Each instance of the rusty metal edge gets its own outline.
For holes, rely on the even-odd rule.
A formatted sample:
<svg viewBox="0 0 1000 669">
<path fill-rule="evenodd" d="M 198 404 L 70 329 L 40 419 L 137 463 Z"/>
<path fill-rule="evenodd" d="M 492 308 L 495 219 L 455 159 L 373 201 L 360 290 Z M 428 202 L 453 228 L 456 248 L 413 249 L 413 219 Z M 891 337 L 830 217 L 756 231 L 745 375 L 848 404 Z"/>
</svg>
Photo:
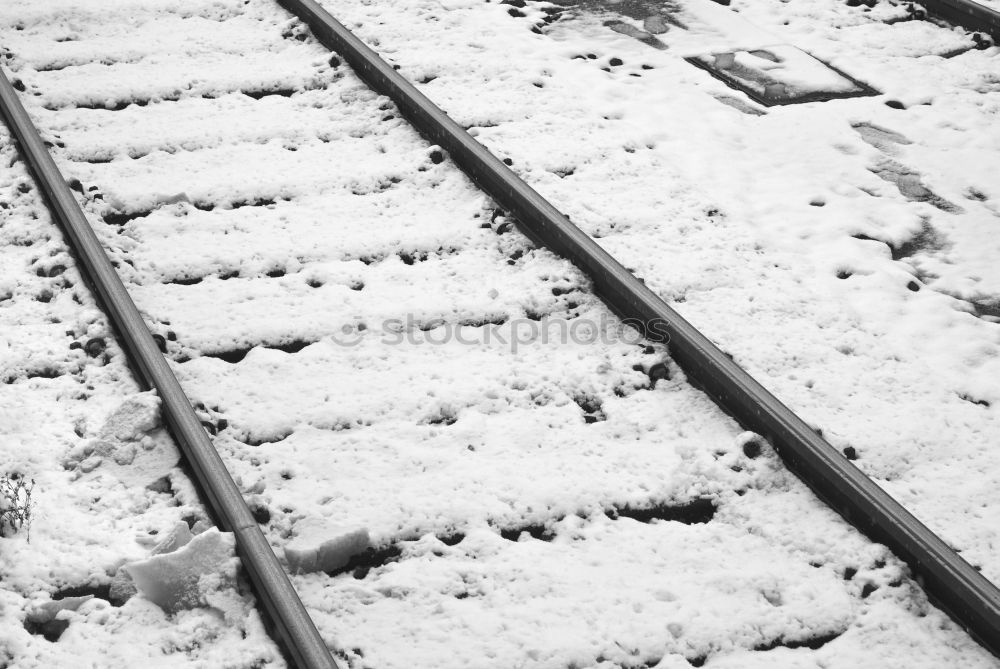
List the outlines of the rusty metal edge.
<svg viewBox="0 0 1000 669">
<path fill-rule="evenodd" d="M 1000 41 L 1000 12 L 969 0 L 913 0 L 918 4 L 923 5 L 929 13 L 973 31 L 979 31 L 989 34 L 995 41 Z"/>
<path fill-rule="evenodd" d="M 165 360 L 144 321 L 18 97 L 5 72 L 0 67 L 0 114 L 18 143 L 25 160 L 48 202 L 51 212 L 62 228 L 78 261 L 92 285 L 142 383 L 158 392 L 166 423 L 191 467 L 206 503 L 224 530 L 235 533 L 237 550 L 256 593 L 273 622 L 286 648 L 300 669 L 338 669 L 331 654 L 294 589 L 173 373 Z"/>
<path fill-rule="evenodd" d="M 501 206 L 515 215 L 526 234 L 569 260 L 589 276 L 598 294 L 621 317 L 642 323 L 648 336 L 669 341 L 670 352 L 691 380 L 745 427 L 767 438 L 788 465 L 823 500 L 872 540 L 883 543 L 903 559 L 934 601 L 995 655 L 1000 656 L 1000 591 L 995 586 L 797 416 L 554 207 L 518 177 L 361 40 L 313 0 L 277 0 L 306 24 L 322 44 L 339 54 L 372 89 L 390 98 L 420 133 L 449 152 L 455 163 L 482 189 Z"/>
</svg>

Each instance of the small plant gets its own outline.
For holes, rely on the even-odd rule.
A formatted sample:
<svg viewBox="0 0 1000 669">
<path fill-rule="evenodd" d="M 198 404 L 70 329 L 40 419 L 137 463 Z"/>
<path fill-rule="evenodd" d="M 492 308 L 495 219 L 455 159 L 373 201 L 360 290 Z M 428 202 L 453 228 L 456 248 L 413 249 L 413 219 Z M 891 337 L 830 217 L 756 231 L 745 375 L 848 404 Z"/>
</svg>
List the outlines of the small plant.
<svg viewBox="0 0 1000 669">
<path fill-rule="evenodd" d="M 7 475 L 0 475 L 0 537 L 9 537 L 23 528 L 27 532 L 30 527 L 32 506 L 31 496 L 35 483 L 33 478 L 28 484 L 22 476 L 15 474 Z"/>
</svg>

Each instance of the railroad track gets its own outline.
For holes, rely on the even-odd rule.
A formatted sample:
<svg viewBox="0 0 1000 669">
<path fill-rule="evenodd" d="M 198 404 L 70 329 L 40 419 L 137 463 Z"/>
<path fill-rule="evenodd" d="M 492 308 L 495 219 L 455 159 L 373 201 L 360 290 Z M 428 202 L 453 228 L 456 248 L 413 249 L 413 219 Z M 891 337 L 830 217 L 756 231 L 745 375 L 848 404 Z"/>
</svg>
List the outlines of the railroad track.
<svg viewBox="0 0 1000 669">
<path fill-rule="evenodd" d="M 720 652 L 770 652 L 779 647 L 834 650 L 876 631 L 855 611 L 887 606 L 893 626 L 924 631 L 941 623 L 940 612 L 925 609 L 901 565 L 813 503 L 802 509 L 804 493 L 757 438 L 742 431 L 688 384 L 674 360 L 746 425 L 765 435 L 833 506 L 915 563 L 916 573 L 956 616 L 987 641 L 996 600 L 990 585 L 658 299 L 444 117 L 407 99 L 412 92 L 387 65 L 364 65 L 364 47 L 333 25 L 310 20 L 314 33 L 340 54 L 331 58 L 298 23 L 263 3 L 198 6 L 179 16 L 155 2 L 128 23 L 76 12 L 72 27 L 28 16 L 12 49 L 16 83 L 142 313 L 120 328 L 130 349 L 155 360 L 159 343 L 200 414 L 178 405 L 167 412 L 176 436 L 193 457 L 196 476 L 219 479 L 227 492 L 212 505 L 221 526 L 244 533 L 243 560 L 260 586 L 253 560 L 275 565 L 256 524 L 278 550 L 303 520 L 317 518 L 367 526 L 377 547 L 338 573 L 292 577 L 323 638 L 288 620 L 302 611 L 285 590 L 258 590 L 301 666 L 323 666 L 326 645 L 351 665 L 394 666 L 415 657 L 388 639 L 399 628 L 430 639 L 417 647 L 418 664 L 438 664 L 444 647 L 458 664 L 525 662 L 649 666 L 682 658 L 697 666 Z M 610 323 L 616 337 L 604 342 L 518 337 L 552 323 L 571 329 Z M 656 341 L 635 341 L 593 291 L 652 336 L 669 334 L 672 360 Z M 956 646 L 966 662 L 989 662 L 953 630 L 936 631 L 935 654 Z M 555 645 L 537 632 L 560 617 L 564 607 L 584 623 L 560 628 L 573 642 Z M 617 620 L 634 615 L 669 621 L 667 633 L 620 628 Z M 579 598 L 593 582 L 611 579 L 619 593 L 608 599 Z M 214 458 L 201 420 L 244 489 L 237 490 Z M 539 242 L 574 260 L 576 267 L 533 244 L 511 227 L 508 212 Z M 700 600 L 710 601 L 706 631 L 687 625 Z M 445 159 L 446 152 L 501 205 L 492 204 Z M 371 94 L 339 58 L 394 100 Z M 408 115 L 437 146 L 427 144 L 397 116 Z M 699 569 L 719 561 L 722 584 Z M 747 615 L 726 625 L 720 622 L 734 607 Z M 63 192 L 66 216 L 84 220 Z M 179 29 L 162 38 L 162 21 L 175 21 Z M 455 648 L 453 633 L 464 628 L 466 645 Z M 138 364 L 148 384 L 157 374 Z M 592 637 L 593 626 L 613 629 Z"/>
</svg>

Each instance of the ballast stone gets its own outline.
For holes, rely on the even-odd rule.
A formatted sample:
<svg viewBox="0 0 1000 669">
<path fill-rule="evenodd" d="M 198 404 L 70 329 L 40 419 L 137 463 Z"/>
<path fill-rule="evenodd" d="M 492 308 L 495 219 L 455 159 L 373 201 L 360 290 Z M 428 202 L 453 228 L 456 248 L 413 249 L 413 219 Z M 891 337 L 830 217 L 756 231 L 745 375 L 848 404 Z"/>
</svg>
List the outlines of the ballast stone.
<svg viewBox="0 0 1000 669">
<path fill-rule="evenodd" d="M 322 520 L 306 519 L 295 525 L 296 535 L 283 549 L 291 573 L 306 573 L 322 571 L 332 571 L 344 566 L 350 561 L 351 557 L 366 550 L 371 545 L 367 528 L 331 525 Z"/>
</svg>

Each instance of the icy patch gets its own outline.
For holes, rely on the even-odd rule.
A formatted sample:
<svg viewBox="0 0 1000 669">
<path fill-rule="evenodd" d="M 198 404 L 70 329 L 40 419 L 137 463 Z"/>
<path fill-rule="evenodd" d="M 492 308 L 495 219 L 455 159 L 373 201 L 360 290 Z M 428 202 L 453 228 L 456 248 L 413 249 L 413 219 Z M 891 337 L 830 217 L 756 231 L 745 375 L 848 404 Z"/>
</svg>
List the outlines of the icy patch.
<svg viewBox="0 0 1000 669">
<path fill-rule="evenodd" d="M 86 602 L 93 599 L 93 595 L 86 595 L 77 597 L 68 597 L 57 600 L 51 600 L 35 606 L 27 615 L 27 621 L 31 623 L 41 624 L 50 622 L 56 619 L 59 613 L 63 611 L 76 611 Z"/>
<path fill-rule="evenodd" d="M 132 395 L 119 405 L 108 417 L 98 432 L 97 437 L 71 450 L 63 462 L 65 469 L 75 469 L 81 474 L 89 474 L 103 465 L 104 469 L 129 485 L 146 486 L 168 474 L 178 462 L 179 454 L 171 439 L 161 427 L 160 401 L 153 391 Z"/>
<path fill-rule="evenodd" d="M 126 565 L 125 569 L 132 578 L 138 591 L 145 597 L 169 613 L 205 605 L 213 590 L 231 586 L 239 563 L 238 558 L 234 557 L 235 538 L 232 533 L 220 533 L 217 528 L 213 528 L 193 538 L 179 549 Z"/>
<path fill-rule="evenodd" d="M 182 521 L 178 521 L 173 528 L 166 535 L 152 550 L 153 555 L 172 553 L 189 544 L 194 537 L 186 522 Z"/>
<path fill-rule="evenodd" d="M 367 528 L 332 525 L 324 521 L 315 519 L 306 519 L 296 525 L 297 536 L 284 547 L 284 554 L 292 573 L 305 573 L 321 571 L 333 571 L 347 564 L 352 556 L 362 552 L 369 547 L 369 534 Z"/>
<path fill-rule="evenodd" d="M 117 408 L 111 414 L 106 420 L 99 433 L 100 437 L 107 439 L 114 439 L 122 441 L 134 441 L 160 425 L 160 399 L 151 391 L 130 397 Z"/>
<path fill-rule="evenodd" d="M 203 530 L 199 530 L 198 524 L 204 521 L 196 522 L 193 533 L 185 521 L 177 521 L 174 526 L 151 550 L 151 555 L 155 556 L 172 553 L 189 544 L 196 534 L 200 534 Z M 118 568 L 110 583 L 109 594 L 110 601 L 114 603 L 123 603 L 139 592 L 129 570 L 129 564 Z"/>
</svg>

